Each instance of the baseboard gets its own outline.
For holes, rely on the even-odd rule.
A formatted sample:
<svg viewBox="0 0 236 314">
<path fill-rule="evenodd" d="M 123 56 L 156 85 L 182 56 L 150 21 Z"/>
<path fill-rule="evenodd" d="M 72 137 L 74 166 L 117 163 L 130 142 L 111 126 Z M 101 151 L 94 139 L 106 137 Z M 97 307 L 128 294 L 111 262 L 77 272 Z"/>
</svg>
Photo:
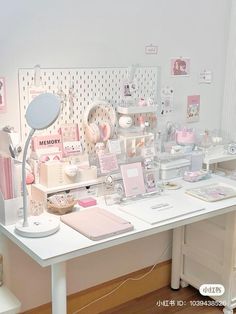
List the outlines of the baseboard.
<svg viewBox="0 0 236 314">
<path fill-rule="evenodd" d="M 129 281 L 123 285 L 116 291 L 107 297 L 100 300 L 86 308 L 78 312 L 80 314 L 97 314 L 110 309 L 133 299 L 137 298 L 164 287 L 170 284 L 171 270 L 171 260 L 169 260 L 159 264 L 145 277 L 139 280 Z M 77 293 L 67 297 L 68 307 L 67 314 L 71 314 L 76 312 L 87 304 L 96 299 L 100 298 L 121 284 L 121 283 L 129 278 L 138 278 L 143 276 L 152 268 L 149 267 L 129 274 L 101 284 Z M 23 313 L 25 314 L 51 314 L 51 304 L 49 303 Z"/>
</svg>

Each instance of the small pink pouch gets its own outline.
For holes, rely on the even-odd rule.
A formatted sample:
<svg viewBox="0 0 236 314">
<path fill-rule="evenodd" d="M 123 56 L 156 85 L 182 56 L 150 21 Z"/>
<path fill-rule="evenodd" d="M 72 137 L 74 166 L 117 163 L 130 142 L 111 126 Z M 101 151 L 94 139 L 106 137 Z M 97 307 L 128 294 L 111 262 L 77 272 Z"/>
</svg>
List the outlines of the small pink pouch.
<svg viewBox="0 0 236 314">
<path fill-rule="evenodd" d="M 86 198 L 78 200 L 78 204 L 83 207 L 88 207 L 96 205 L 97 203 L 96 199 L 92 198 L 93 197 L 89 197 L 87 198 Z"/>
</svg>

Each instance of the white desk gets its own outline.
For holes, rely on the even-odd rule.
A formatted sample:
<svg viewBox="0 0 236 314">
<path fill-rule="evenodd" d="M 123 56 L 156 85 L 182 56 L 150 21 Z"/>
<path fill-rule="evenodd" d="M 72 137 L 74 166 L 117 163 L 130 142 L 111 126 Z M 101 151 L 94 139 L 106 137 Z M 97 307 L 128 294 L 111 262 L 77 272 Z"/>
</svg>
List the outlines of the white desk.
<svg viewBox="0 0 236 314">
<path fill-rule="evenodd" d="M 235 182 L 221 177 L 215 177 L 211 179 L 195 183 L 189 183 L 182 181 L 184 188 L 178 190 L 166 191 L 165 194 L 171 196 L 171 199 L 176 198 L 179 204 L 187 199 L 199 206 L 204 206 L 204 210 L 195 212 L 184 216 L 151 225 L 139 219 L 120 211 L 116 206 L 112 206 L 107 209 L 130 221 L 134 226 L 134 230 L 125 234 L 109 238 L 105 240 L 97 241 L 90 240 L 64 224 L 61 224 L 60 230 L 55 234 L 45 238 L 33 239 L 21 237 L 14 232 L 14 225 L 8 226 L 4 226 L 0 224 L 0 231 L 17 245 L 43 267 L 47 266 L 51 266 L 52 310 L 53 314 L 66 314 L 66 261 L 71 259 L 77 257 L 107 248 L 134 240 L 175 228 L 191 223 L 206 219 L 218 215 L 230 212 L 236 209 L 236 197 L 222 201 L 212 203 L 208 203 L 192 197 L 185 194 L 185 189 L 196 186 L 208 184 L 221 181 L 235 186 Z M 161 202 L 162 197 L 158 196 L 158 202 Z"/>
</svg>

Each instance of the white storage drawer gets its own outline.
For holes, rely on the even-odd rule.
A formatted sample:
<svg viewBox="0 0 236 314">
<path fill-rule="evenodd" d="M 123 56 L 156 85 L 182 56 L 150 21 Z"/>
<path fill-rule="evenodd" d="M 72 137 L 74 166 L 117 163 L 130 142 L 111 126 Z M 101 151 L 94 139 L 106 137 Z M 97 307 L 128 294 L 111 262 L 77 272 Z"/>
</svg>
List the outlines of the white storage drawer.
<svg viewBox="0 0 236 314">
<path fill-rule="evenodd" d="M 0 289 L 0 314 L 15 314 L 20 312 L 21 304 L 17 298 L 4 286 L 1 286 Z"/>
<path fill-rule="evenodd" d="M 188 171 L 190 167 L 190 161 L 187 159 L 180 159 L 176 160 L 167 162 L 162 162 L 160 166 L 160 176 L 162 180 L 168 180 L 179 177 L 182 177 L 185 171 Z"/>
<path fill-rule="evenodd" d="M 222 284 L 225 289 L 225 293 L 221 296 L 212 296 L 213 299 L 227 302 L 223 312 L 226 314 L 233 314 L 233 309 L 236 308 L 236 211 L 232 212 L 182 227 L 180 233 L 177 229 L 173 236 L 177 236 L 178 240 L 173 239 L 174 246 L 173 265 L 177 263 L 179 266 L 173 270 L 173 276 L 172 287 L 176 289 L 177 285 L 175 280 L 182 279 L 182 287 L 189 283 L 199 289 L 202 284 Z M 179 251 L 175 249 L 180 246 Z"/>
</svg>

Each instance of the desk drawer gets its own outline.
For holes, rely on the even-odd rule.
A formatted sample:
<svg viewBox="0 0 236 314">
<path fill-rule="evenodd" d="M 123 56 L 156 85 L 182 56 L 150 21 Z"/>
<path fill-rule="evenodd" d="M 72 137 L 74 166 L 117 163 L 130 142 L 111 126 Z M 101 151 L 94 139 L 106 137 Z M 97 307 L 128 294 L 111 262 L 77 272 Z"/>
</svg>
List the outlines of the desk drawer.
<svg viewBox="0 0 236 314">
<path fill-rule="evenodd" d="M 225 230 L 217 225 L 208 220 L 192 224 L 185 227 L 184 238 L 184 245 L 186 245 L 201 252 L 203 257 L 205 252 L 207 255 L 211 255 L 218 263 L 222 264 L 223 262 L 224 245 L 225 237 Z M 204 257 L 203 262 L 204 264 Z"/>
</svg>

